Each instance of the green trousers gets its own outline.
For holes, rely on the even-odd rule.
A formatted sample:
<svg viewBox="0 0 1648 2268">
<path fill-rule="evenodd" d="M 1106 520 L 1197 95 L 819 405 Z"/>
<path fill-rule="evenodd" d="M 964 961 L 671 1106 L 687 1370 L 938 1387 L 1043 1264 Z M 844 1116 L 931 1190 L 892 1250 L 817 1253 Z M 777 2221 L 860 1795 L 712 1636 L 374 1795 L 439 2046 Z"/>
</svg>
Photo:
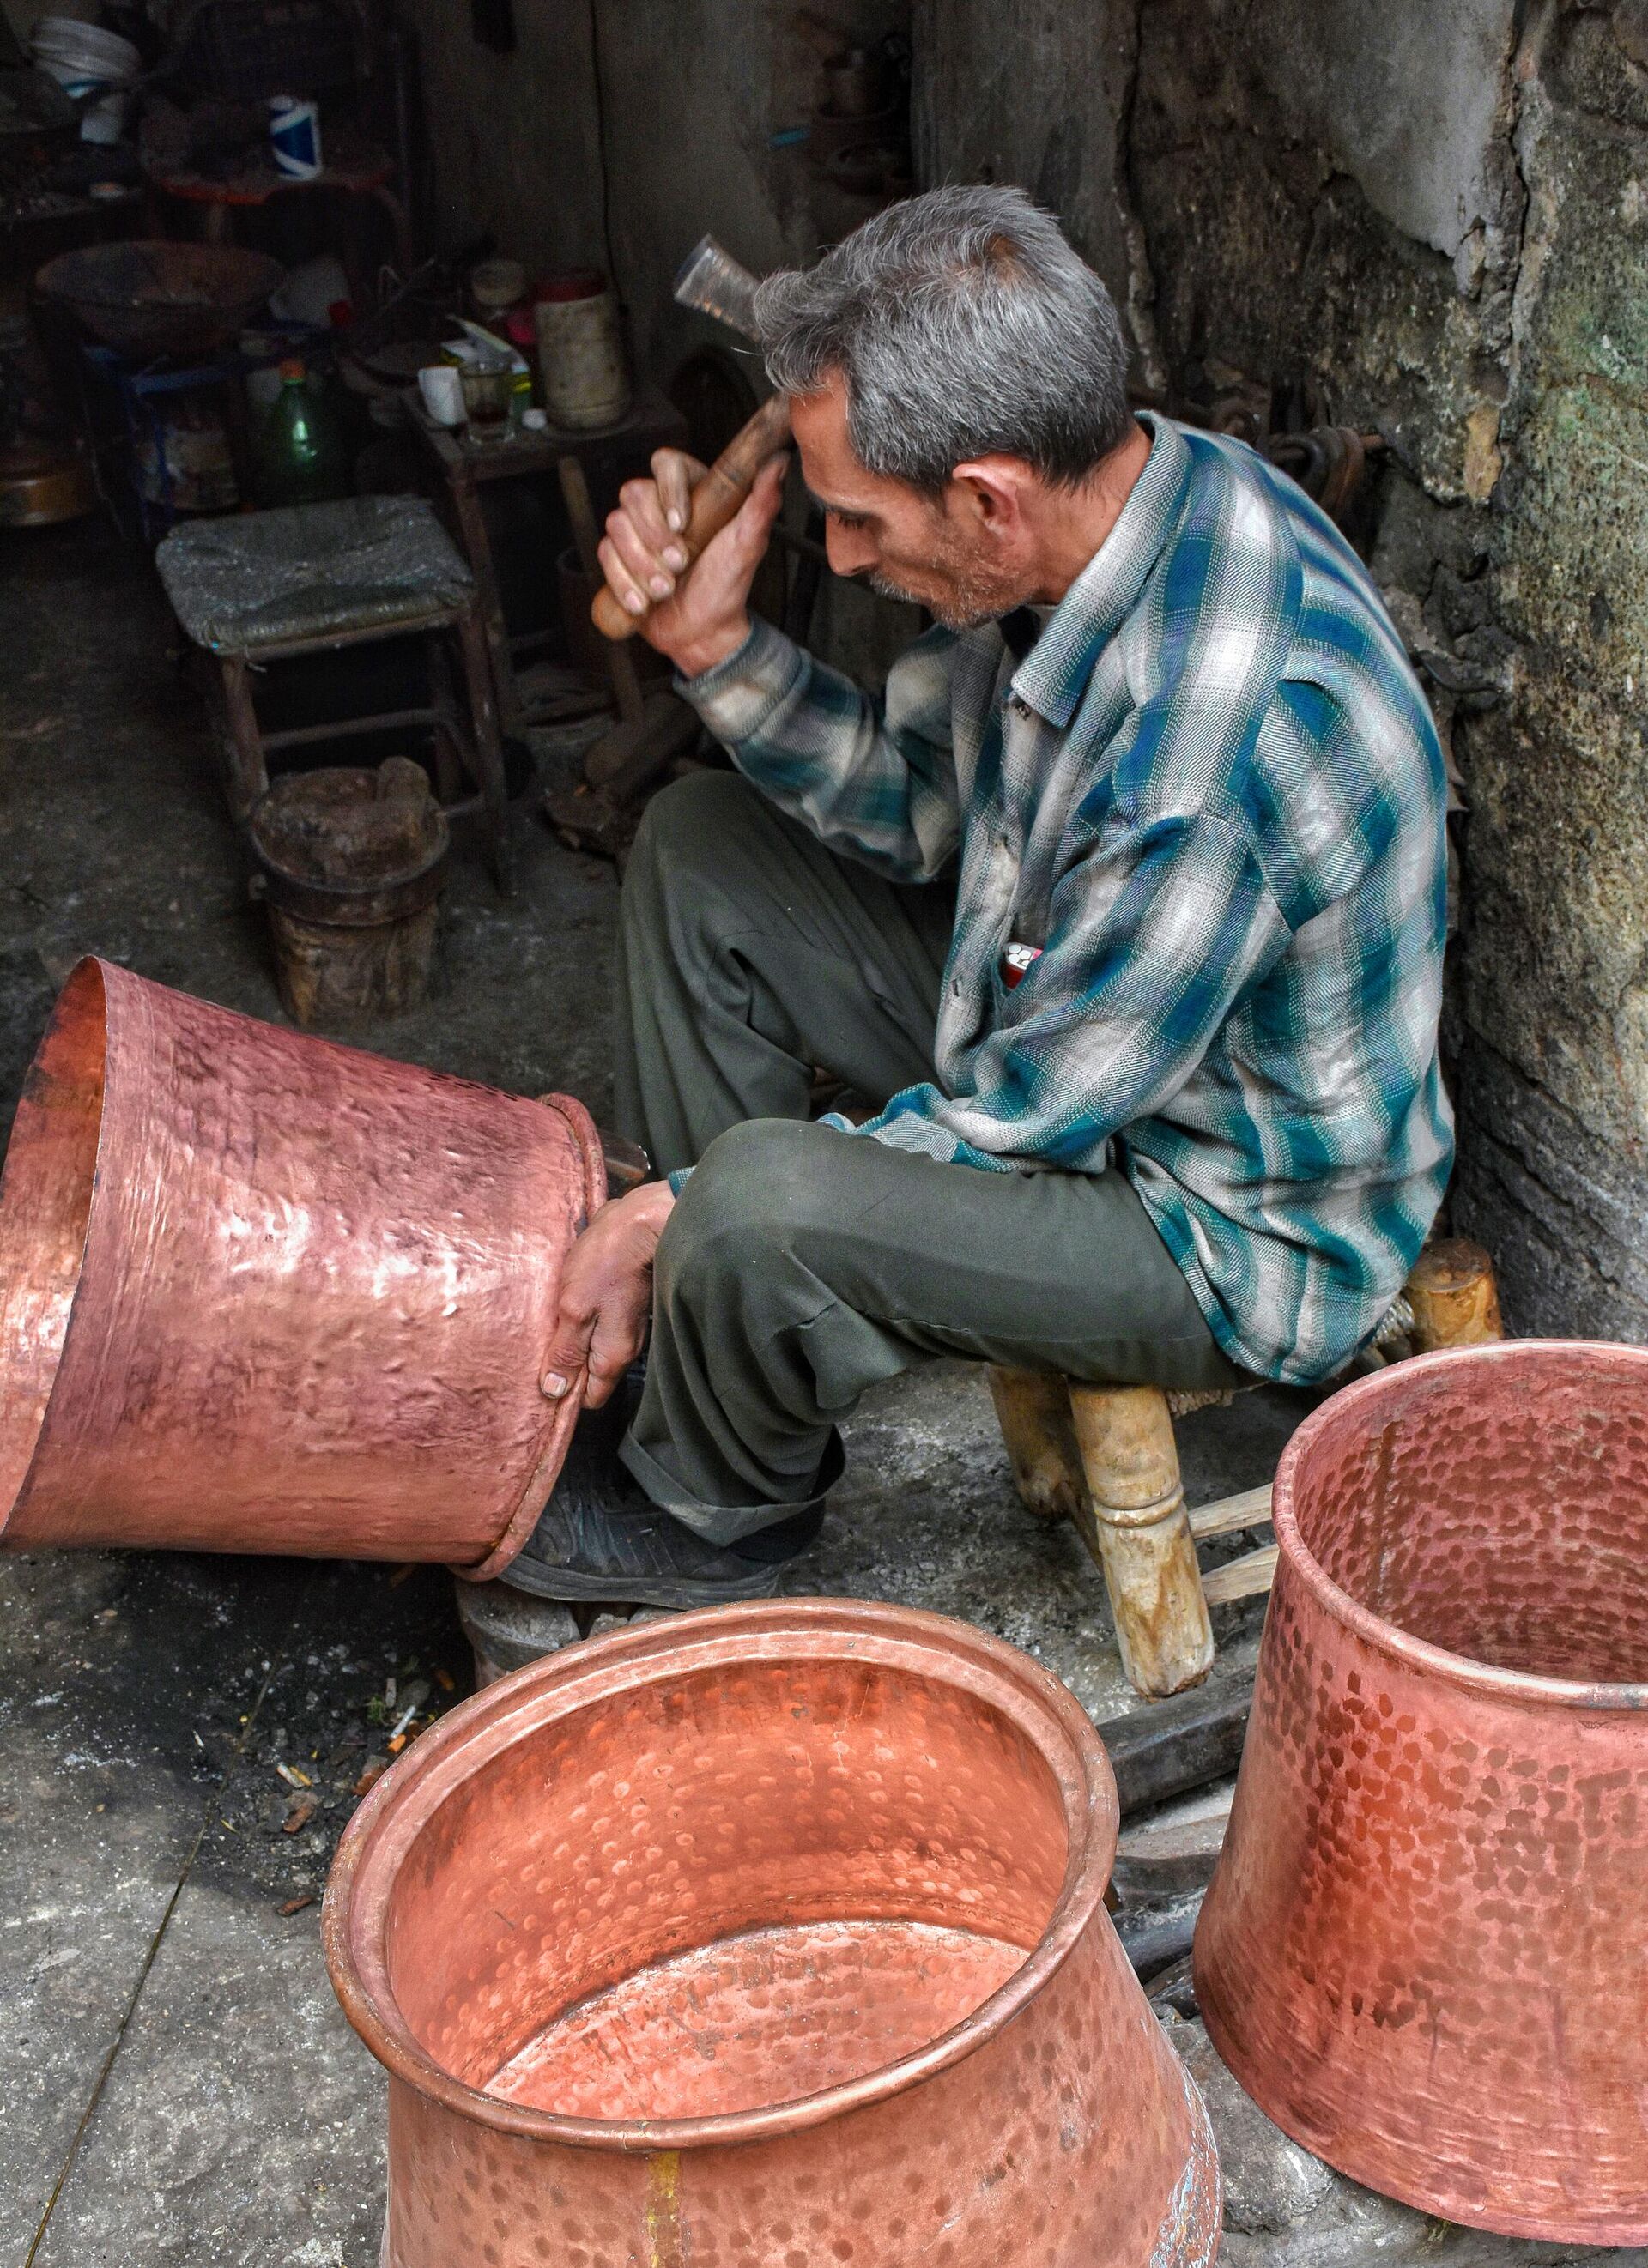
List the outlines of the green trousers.
<svg viewBox="0 0 1648 2268">
<path fill-rule="evenodd" d="M 902 887 L 831 851 L 739 777 L 694 775 L 654 799 L 624 880 L 617 979 L 616 1071 L 619 1127 L 665 1171 L 695 1166 L 659 1244 L 647 1387 L 622 1454 L 647 1494 L 710 1541 L 726 1544 L 817 1501 L 841 1470 L 836 1422 L 870 1385 L 945 1354 L 1051 1369 L 1082 1378 L 1186 1388 L 1240 1384 L 1133 1189 L 1120 1173 L 992 1172 L 927 1160 L 808 1122 L 813 1066 L 824 1067 L 875 1105 L 932 1074 L 932 1043 L 953 909 L 945 887 Z"/>
</svg>

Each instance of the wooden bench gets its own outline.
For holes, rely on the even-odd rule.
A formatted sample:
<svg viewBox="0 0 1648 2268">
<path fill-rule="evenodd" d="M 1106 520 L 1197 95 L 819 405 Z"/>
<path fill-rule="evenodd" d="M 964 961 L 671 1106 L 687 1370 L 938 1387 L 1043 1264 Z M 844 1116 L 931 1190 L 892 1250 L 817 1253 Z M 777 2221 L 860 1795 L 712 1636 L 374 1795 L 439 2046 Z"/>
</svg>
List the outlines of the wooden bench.
<svg viewBox="0 0 1648 2268">
<path fill-rule="evenodd" d="M 1205 1574 L 1197 1558 L 1197 1543 L 1263 1526 L 1271 1517 L 1271 1484 L 1191 1510 L 1185 1503 L 1173 1421 L 1193 1409 L 1233 1401 L 1233 1393 L 1174 1395 L 1151 1386 L 1098 1386 L 1051 1373 L 991 1366 L 989 1383 L 1021 1499 L 1039 1518 L 1069 1520 L 1104 1572 L 1125 1673 L 1139 1693 L 1153 1697 L 1177 1693 L 1205 1678 L 1216 1655 L 1208 1608 L 1268 1592 L 1275 1571 L 1277 1546 L 1267 1543 Z M 1450 1238 L 1428 1247 L 1370 1350 L 1372 1364 L 1447 1346 L 1477 1344 L 1504 1336 L 1491 1262 L 1480 1246 Z"/>
</svg>

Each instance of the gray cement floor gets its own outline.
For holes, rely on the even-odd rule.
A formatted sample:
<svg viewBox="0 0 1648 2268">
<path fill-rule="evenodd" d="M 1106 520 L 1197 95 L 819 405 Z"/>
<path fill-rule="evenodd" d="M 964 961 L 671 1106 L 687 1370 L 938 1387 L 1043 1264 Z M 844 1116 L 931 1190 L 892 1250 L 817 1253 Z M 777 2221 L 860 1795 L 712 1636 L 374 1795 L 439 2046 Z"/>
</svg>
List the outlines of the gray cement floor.
<svg viewBox="0 0 1648 2268">
<path fill-rule="evenodd" d="M 447 1577 L 371 1566 L 96 1553 L 0 1559 L 0 2262 L 26 2268 L 372 2268 L 381 2229 L 383 2088 L 335 2007 L 319 1950 L 318 1897 L 333 1845 L 403 1708 L 438 1712 L 466 1692 L 470 1671 Z M 279 1016 L 264 938 L 218 794 L 200 714 L 167 656 L 168 618 L 150 574 L 96 524 L 8 543 L 0 563 L 4 859 L 0 873 L 0 1126 L 55 988 L 80 953 L 95 950 L 150 976 L 257 1015 Z M 1039 1654 L 1102 1719 L 1127 1706 L 1099 1580 L 1070 1535 L 1035 1524 L 1017 1506 L 980 1378 L 946 1366 L 871 1398 L 851 1429 L 851 1468 L 820 1554 L 798 1587 L 910 1601 L 967 1616 Z M 522 816 L 521 895 L 501 905 L 472 844 L 461 843 L 448 905 L 444 986 L 429 1006 L 368 1035 L 380 1050 L 528 1093 L 564 1086 L 602 1111 L 608 1097 L 602 1013 L 614 878 Z M 1232 2192 L 1227 2258 L 1322 2268 L 1339 2261 L 1557 2264 L 1574 2253 L 1476 2238 L 1370 2198 L 1289 2146 L 1215 2070 L 1211 2088 Z M 1267 1392 L 1180 1429 L 1193 1502 L 1263 1480 L 1304 1404 Z M 1217 1617 L 1228 1660 L 1251 1656 L 1258 1615 L 1249 1607 Z M 1191 2024 L 1174 2033 L 1193 2060 L 1209 2053 Z"/>
</svg>

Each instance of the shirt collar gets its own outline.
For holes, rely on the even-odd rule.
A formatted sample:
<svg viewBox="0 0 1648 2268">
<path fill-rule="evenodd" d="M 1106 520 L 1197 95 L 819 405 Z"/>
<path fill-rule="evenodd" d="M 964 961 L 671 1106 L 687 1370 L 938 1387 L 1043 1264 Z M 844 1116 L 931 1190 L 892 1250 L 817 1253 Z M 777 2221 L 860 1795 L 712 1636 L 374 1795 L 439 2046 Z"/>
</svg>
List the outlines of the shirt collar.
<svg viewBox="0 0 1648 2268">
<path fill-rule="evenodd" d="M 1190 473 L 1191 453 L 1184 436 L 1171 421 L 1147 411 L 1138 416 L 1152 437 L 1150 453 L 1112 530 L 1054 611 L 1040 637 L 1016 668 L 1010 685 L 1013 695 L 1058 728 L 1066 727 L 1075 713 L 1100 651 L 1135 604 L 1178 520 Z"/>
</svg>

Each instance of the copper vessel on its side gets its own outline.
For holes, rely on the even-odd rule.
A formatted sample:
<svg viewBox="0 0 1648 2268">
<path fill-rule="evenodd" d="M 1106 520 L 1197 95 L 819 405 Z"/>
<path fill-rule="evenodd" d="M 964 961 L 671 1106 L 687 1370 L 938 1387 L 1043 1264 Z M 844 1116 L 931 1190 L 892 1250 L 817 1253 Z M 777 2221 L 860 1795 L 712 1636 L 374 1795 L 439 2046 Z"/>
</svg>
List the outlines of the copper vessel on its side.
<svg viewBox="0 0 1648 2268">
<path fill-rule="evenodd" d="M 89 959 L 70 976 L 27 1079 L 0 1182 L 0 1535 L 5 1547 L 103 1545 L 450 1561 L 479 1579 L 497 1573 L 527 1537 L 558 1470 L 576 1410 L 545 1400 L 539 1384 L 565 1252 L 605 1188 L 599 1141 L 582 1106 L 559 1096 L 543 1105 L 247 1019 Z"/>
<path fill-rule="evenodd" d="M 774 2268 L 786 2261 L 854 2268 L 1205 2268 L 1218 2249 L 1222 2194 L 1207 2114 L 1143 1997 L 1103 1906 L 1118 1831 L 1115 1787 L 1102 1746 L 1076 1700 L 1024 1655 L 960 1624 L 906 1609 L 821 1599 L 719 1608 L 574 1646 L 506 1677 L 440 1721 L 380 1782 L 344 1836 L 327 1893 L 323 1931 L 334 1983 L 351 2021 L 390 2074 L 388 2268 L 531 2268 L 574 2260 L 583 2268 Z"/>
<path fill-rule="evenodd" d="M 1648 1351 L 1615 1345 L 1523 1341 L 1445 1352 L 1400 1364 L 1338 1394 L 1298 1429 L 1282 1458 L 1273 1497 L 1280 1557 L 1230 1828 L 1194 1941 L 1196 1986 L 1208 2034 L 1245 2088 L 1289 2134 L 1354 2179 L 1444 2218 L 1511 2235 L 1613 2247 L 1648 2242 Z"/>
</svg>

